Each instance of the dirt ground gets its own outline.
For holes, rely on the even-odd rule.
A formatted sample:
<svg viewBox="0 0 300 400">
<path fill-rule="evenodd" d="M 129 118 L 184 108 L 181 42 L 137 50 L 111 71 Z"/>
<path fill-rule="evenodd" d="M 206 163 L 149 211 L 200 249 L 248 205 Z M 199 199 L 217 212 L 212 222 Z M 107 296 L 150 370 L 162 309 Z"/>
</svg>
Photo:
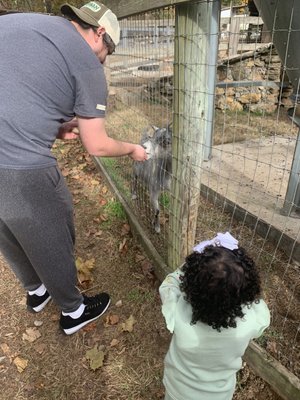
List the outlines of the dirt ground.
<svg viewBox="0 0 300 400">
<path fill-rule="evenodd" d="M 164 391 L 162 383 L 163 361 L 171 335 L 166 330 L 160 310 L 160 300 L 158 294 L 159 283 L 153 275 L 153 267 L 137 241 L 132 235 L 124 214 L 91 159 L 86 154 L 79 143 L 58 143 L 55 149 L 61 168 L 73 195 L 77 236 L 76 255 L 80 288 L 92 294 L 101 291 L 110 292 L 112 299 L 112 305 L 103 317 L 71 336 L 66 336 L 58 329 L 59 309 L 52 302 L 39 314 L 30 314 L 26 309 L 24 292 L 4 261 L 0 257 L 0 269 L 2 277 L 0 285 L 1 317 L 0 334 L 0 400 L 150 400 L 163 399 Z M 234 400 L 279 400 L 266 383 L 256 376 L 245 365 L 238 376 L 238 382 Z"/>
</svg>

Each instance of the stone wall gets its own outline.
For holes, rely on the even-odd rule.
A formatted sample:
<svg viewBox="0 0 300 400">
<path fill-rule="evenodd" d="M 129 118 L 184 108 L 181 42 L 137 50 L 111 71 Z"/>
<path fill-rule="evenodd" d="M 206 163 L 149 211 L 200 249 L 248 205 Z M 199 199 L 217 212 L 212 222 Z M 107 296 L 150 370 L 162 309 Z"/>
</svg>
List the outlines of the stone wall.
<svg viewBox="0 0 300 400">
<path fill-rule="evenodd" d="M 216 108 L 223 110 L 228 109 L 234 111 L 250 110 L 252 112 L 264 112 L 271 113 L 275 111 L 279 105 L 286 107 L 292 106 L 292 102 L 289 97 L 292 93 L 292 89 L 287 82 L 281 86 L 282 76 L 282 65 L 279 57 L 275 49 L 270 43 L 252 52 L 248 52 L 226 59 L 219 63 L 217 70 L 217 83 L 215 104 Z"/>
<path fill-rule="evenodd" d="M 215 108 L 222 110 L 238 111 L 249 110 L 252 112 L 262 112 L 273 113 L 279 105 L 288 108 L 293 105 L 290 97 L 293 91 L 291 86 L 287 82 L 281 85 L 282 77 L 282 67 L 279 56 L 271 44 L 267 44 L 254 51 L 241 54 L 227 59 L 219 60 L 217 71 L 217 82 L 215 102 Z M 173 91 L 173 76 L 164 76 L 163 78 L 153 81 L 146 86 L 144 92 L 144 96 L 151 100 L 171 103 Z"/>
</svg>

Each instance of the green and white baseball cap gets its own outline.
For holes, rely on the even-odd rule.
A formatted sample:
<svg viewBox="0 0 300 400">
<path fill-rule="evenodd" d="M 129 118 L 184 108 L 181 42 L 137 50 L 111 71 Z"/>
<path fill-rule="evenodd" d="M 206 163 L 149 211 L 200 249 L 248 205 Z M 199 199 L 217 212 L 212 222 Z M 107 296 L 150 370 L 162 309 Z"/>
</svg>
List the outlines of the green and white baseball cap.
<svg viewBox="0 0 300 400">
<path fill-rule="evenodd" d="M 103 4 L 97 1 L 91 1 L 84 5 L 79 9 L 75 7 L 68 4 L 62 4 L 61 9 L 62 14 L 68 17 L 76 16 L 83 21 L 93 26 L 98 27 L 104 27 L 107 33 L 111 38 L 115 45 L 118 45 L 120 38 L 120 28 L 119 23 L 115 14 Z"/>
</svg>

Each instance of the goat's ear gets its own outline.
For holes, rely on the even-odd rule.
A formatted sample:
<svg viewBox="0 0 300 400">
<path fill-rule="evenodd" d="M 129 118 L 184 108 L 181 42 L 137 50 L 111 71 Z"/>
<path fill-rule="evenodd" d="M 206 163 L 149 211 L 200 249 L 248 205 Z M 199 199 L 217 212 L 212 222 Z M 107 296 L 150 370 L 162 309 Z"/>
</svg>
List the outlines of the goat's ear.
<svg viewBox="0 0 300 400">
<path fill-rule="evenodd" d="M 154 125 L 151 126 L 154 131 L 154 134 L 158 129 L 159 131 L 159 127 L 158 127 Z"/>
</svg>

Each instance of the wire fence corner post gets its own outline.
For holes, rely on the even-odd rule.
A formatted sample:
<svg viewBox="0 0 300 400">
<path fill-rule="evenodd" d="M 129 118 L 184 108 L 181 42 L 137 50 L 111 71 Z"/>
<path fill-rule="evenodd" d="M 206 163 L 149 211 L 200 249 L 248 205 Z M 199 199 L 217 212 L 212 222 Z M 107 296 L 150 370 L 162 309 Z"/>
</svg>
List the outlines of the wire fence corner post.
<svg viewBox="0 0 300 400">
<path fill-rule="evenodd" d="M 209 112 L 208 78 L 210 59 L 209 49 L 210 45 L 209 34 L 216 18 L 216 4 L 218 4 L 217 12 L 220 13 L 220 0 L 181 4 L 176 6 L 175 19 L 175 48 L 174 71 L 174 104 L 173 127 L 173 170 L 171 206 L 169 233 L 168 264 L 173 269 L 180 265 L 185 257 L 191 250 L 195 242 L 195 237 L 200 191 L 200 183 L 201 167 L 204 156 L 205 138 L 210 117 Z"/>
</svg>

